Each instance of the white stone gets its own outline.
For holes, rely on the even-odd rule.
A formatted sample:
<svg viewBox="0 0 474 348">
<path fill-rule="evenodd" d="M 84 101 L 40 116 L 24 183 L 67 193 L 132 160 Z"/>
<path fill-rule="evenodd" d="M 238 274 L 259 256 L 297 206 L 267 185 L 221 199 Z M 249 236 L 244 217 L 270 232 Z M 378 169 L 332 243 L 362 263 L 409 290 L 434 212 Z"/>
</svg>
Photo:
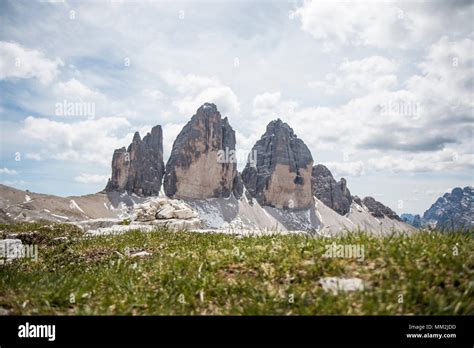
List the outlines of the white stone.
<svg viewBox="0 0 474 348">
<path fill-rule="evenodd" d="M 330 292 L 336 295 L 340 291 L 363 291 L 366 287 L 363 280 L 359 278 L 351 278 L 329 277 L 324 277 L 319 280 L 319 284 L 320 283 L 324 291 Z"/>
<path fill-rule="evenodd" d="M 138 257 L 140 258 L 152 255 L 152 254 L 145 251 L 141 251 L 141 252 L 134 253 L 129 256 L 132 257 Z"/>
<path fill-rule="evenodd" d="M 186 230 L 190 230 L 197 229 L 201 227 L 201 223 L 200 219 L 196 218 L 192 218 L 194 219 L 182 220 L 170 220 L 166 225 L 166 227 L 173 231 Z"/>
<path fill-rule="evenodd" d="M 175 218 L 180 219 L 189 219 L 197 217 L 197 215 L 192 209 L 188 208 L 184 208 L 184 209 L 175 210 L 173 214 Z"/>
<path fill-rule="evenodd" d="M 172 219 L 174 216 L 174 214 L 173 214 L 175 210 L 171 205 L 166 205 L 156 213 L 156 218 L 161 219 Z"/>
</svg>

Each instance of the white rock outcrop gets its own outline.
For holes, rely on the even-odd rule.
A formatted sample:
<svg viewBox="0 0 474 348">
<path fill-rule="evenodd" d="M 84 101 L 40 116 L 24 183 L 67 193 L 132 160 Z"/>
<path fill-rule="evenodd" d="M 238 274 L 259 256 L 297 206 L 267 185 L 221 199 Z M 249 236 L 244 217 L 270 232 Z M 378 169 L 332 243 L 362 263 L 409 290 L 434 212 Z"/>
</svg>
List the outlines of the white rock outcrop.
<svg viewBox="0 0 474 348">
<path fill-rule="evenodd" d="M 182 201 L 174 199 L 162 198 L 154 198 L 146 202 L 135 207 L 135 214 L 134 219 L 136 223 L 149 224 L 168 228 L 172 230 L 186 230 L 201 228 L 201 221 L 198 217 L 198 213 L 190 206 Z"/>
</svg>

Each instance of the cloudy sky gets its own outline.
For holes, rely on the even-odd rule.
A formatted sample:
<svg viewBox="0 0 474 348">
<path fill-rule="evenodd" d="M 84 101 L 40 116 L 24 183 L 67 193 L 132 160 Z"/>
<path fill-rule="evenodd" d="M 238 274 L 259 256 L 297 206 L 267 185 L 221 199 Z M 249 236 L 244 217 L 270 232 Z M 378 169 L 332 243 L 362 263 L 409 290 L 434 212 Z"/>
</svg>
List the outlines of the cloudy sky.
<svg viewBox="0 0 474 348">
<path fill-rule="evenodd" d="M 263 132 L 268 122 L 278 117 L 288 123 L 310 148 L 315 162 L 326 164 L 337 178 L 346 177 L 352 193 L 361 196 L 372 195 L 398 212 L 423 213 L 439 195 L 456 186 L 473 185 L 474 157 L 473 133 L 474 35 L 472 1 L 349 1 L 187 1 L 91 1 L 43 2 L 1 0 L 0 5 L 0 111 L 1 118 L 0 171 L 1 183 L 32 191 L 63 195 L 87 194 L 101 190 L 110 174 L 110 161 L 114 149 L 128 145 L 136 129 L 143 135 L 158 123 L 163 126 L 165 161 L 178 132 L 203 102 L 214 102 L 236 131 L 238 152 L 247 153 Z"/>
</svg>

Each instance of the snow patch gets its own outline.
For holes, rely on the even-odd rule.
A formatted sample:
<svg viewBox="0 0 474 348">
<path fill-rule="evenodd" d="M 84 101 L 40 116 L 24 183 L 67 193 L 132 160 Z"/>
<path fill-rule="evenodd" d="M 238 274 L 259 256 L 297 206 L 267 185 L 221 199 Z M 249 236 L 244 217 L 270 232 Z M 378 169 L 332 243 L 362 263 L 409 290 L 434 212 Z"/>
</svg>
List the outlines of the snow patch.
<svg viewBox="0 0 474 348">
<path fill-rule="evenodd" d="M 212 200 L 210 202 L 206 202 L 202 206 L 198 206 L 194 207 L 198 212 L 200 219 L 204 222 L 211 228 L 219 228 L 223 226 L 226 222 L 223 216 L 219 210 L 215 205 L 211 204 Z"/>
<path fill-rule="evenodd" d="M 78 210 L 85 215 L 86 215 L 85 213 L 74 200 L 70 200 L 70 205 L 68 206 L 72 209 L 76 209 Z"/>
<path fill-rule="evenodd" d="M 56 214 L 51 213 L 49 214 L 55 217 L 67 220 L 69 220 L 69 218 L 65 216 L 58 215 Z"/>
</svg>

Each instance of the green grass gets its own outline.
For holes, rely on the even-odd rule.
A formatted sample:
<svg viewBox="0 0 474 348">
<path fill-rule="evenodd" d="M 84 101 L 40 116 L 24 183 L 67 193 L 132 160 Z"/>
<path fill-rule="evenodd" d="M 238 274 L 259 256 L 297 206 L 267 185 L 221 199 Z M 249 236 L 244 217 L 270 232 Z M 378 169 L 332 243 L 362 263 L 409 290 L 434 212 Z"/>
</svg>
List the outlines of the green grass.
<svg viewBox="0 0 474 348">
<path fill-rule="evenodd" d="M 148 315 L 155 314 L 178 315 L 186 314 L 305 315 L 385 315 L 411 314 L 474 315 L 474 244 L 472 234 L 464 233 L 445 234 L 420 232 L 409 236 L 395 234 L 389 237 L 375 237 L 359 232 L 329 239 L 300 235 L 255 236 L 249 237 L 220 234 L 205 234 L 159 230 L 149 233 L 131 232 L 123 235 L 82 238 L 82 232 L 71 225 L 20 224 L 12 226 L 0 224 L 0 230 L 21 233 L 37 231 L 23 238 L 39 246 L 39 261 L 20 259 L 0 267 L 0 306 L 14 314 L 114 315 L 119 314 Z M 364 291 L 333 294 L 324 292 L 317 281 L 327 276 L 358 277 L 372 285 Z M 324 258 L 325 246 L 333 242 L 340 244 L 359 244 L 364 246 L 365 259 Z M 127 249 L 131 251 L 147 251 L 153 255 L 142 258 L 127 257 Z M 60 236 L 68 236 L 70 240 L 54 240 Z M 452 251 L 456 245 L 458 254 Z M 403 294 L 403 303 L 398 302 Z"/>
</svg>

